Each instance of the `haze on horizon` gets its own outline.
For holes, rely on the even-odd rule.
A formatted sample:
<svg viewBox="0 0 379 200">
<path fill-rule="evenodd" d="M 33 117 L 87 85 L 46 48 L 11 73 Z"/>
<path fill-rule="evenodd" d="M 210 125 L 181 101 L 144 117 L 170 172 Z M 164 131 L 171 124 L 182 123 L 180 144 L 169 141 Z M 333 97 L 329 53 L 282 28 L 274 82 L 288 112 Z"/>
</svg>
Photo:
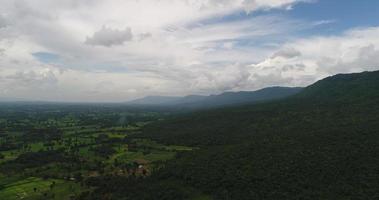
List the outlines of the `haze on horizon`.
<svg viewBox="0 0 379 200">
<path fill-rule="evenodd" d="M 33 0 L 0 0 L 0 99 L 27 99 L 49 101 L 81 101 L 94 102 L 125 101 L 149 95 L 170 95 L 179 96 L 193 94 L 207 95 L 229 91 L 253 90 L 273 86 L 305 86 L 332 74 L 379 70 L 379 64 L 379 1 L 364 0 L 360 1 L 350 0 L 155 0 Z"/>
</svg>

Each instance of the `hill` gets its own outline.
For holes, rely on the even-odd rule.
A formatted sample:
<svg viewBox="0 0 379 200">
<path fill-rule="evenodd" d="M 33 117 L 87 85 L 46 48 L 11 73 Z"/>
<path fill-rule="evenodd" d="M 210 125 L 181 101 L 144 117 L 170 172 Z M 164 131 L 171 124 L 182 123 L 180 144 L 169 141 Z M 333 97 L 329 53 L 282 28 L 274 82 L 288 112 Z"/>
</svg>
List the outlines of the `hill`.
<svg viewBox="0 0 379 200">
<path fill-rule="evenodd" d="M 175 160 L 169 161 L 149 178 L 141 179 L 111 178 L 106 176 L 97 178 L 97 189 L 90 197 L 94 198 L 101 195 L 108 195 L 114 198 L 153 199 L 196 199 L 200 193 L 203 199 L 345 199 L 370 199 L 377 198 L 379 193 L 379 126 L 379 72 L 364 72 L 366 73 L 337 75 L 320 81 L 308 87 L 293 97 L 282 100 L 261 104 L 199 112 L 151 124 L 138 137 L 150 138 L 168 144 L 180 144 L 197 147 L 200 149 L 178 155 Z M 143 193 L 135 192 L 143 189 Z"/>
<path fill-rule="evenodd" d="M 160 96 L 149 96 L 142 98 L 127 102 L 127 104 L 134 105 L 166 105 L 176 101 L 182 98 L 182 97 L 161 96 Z"/>
<path fill-rule="evenodd" d="M 135 100 L 127 103 L 133 105 L 146 105 L 165 106 L 170 107 L 193 108 L 209 108 L 233 105 L 254 103 L 273 100 L 287 97 L 296 94 L 302 90 L 302 88 L 276 87 L 272 87 L 254 91 L 227 92 L 217 95 L 204 96 L 196 95 L 191 95 L 183 97 L 155 96 L 150 96 L 140 99 Z"/>
<path fill-rule="evenodd" d="M 192 107 L 218 107 L 230 105 L 246 104 L 257 103 L 261 102 L 274 100 L 288 97 L 295 94 L 299 93 L 303 88 L 295 87 L 297 88 L 281 87 L 270 87 L 259 90 L 251 92 L 246 91 L 234 92 L 229 92 L 223 93 L 219 95 L 212 95 L 200 101 L 190 104 L 191 103 L 184 104 L 181 106 Z"/>
<path fill-rule="evenodd" d="M 379 98 L 379 92 L 378 94 L 379 86 L 379 71 L 372 72 L 368 72 L 348 74 L 339 74 L 334 76 L 328 77 L 308 87 L 303 91 L 296 96 L 299 98 L 306 98 L 316 100 L 316 101 L 333 102 L 340 101 L 338 102 L 364 101 L 368 100 L 372 98 Z"/>
</svg>

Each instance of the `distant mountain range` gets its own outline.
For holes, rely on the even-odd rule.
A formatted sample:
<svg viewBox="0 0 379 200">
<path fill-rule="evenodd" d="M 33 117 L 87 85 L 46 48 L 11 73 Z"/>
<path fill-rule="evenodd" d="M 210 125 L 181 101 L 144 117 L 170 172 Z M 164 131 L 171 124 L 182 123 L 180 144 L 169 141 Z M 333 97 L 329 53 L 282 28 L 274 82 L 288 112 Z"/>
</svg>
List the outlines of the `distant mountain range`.
<svg viewBox="0 0 379 200">
<path fill-rule="evenodd" d="M 2 97 L 1 97 L 0 98 L 0 102 L 31 102 L 32 100 L 25 99 L 19 98 Z"/>
<path fill-rule="evenodd" d="M 182 97 L 162 96 L 149 96 L 139 99 L 134 100 L 126 103 L 129 105 L 154 106 L 173 106 L 191 108 L 196 108 L 215 107 L 232 105 L 253 103 L 272 100 L 283 98 L 299 93 L 303 88 L 297 87 L 270 87 L 255 91 L 226 92 L 218 95 L 203 96 L 199 95 L 191 95 Z"/>
</svg>

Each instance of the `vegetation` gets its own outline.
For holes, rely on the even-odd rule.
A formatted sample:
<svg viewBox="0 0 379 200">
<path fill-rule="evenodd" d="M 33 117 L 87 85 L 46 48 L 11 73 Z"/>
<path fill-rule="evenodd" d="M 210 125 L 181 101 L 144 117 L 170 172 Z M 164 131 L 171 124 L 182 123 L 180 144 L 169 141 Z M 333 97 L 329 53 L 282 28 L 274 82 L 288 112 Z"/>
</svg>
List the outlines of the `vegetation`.
<svg viewBox="0 0 379 200">
<path fill-rule="evenodd" d="M 285 99 L 258 104 L 172 115 L 160 109 L 144 108 L 130 108 L 120 105 L 31 105 L 5 104 L 0 106 L 0 199 L 80 199 L 84 200 L 111 199 L 278 199 L 379 199 L 379 72 L 367 72 L 358 74 L 339 75 L 322 80 L 306 88 L 300 93 Z"/>
<path fill-rule="evenodd" d="M 272 87 L 271 87 L 255 91 L 228 92 L 216 95 L 205 96 L 193 95 L 182 97 L 149 96 L 129 102 L 127 103 L 130 105 L 152 105 L 165 107 L 167 109 L 170 107 L 174 107 L 183 109 L 188 110 L 196 110 L 200 109 L 213 108 L 225 106 L 233 106 L 245 104 L 259 103 L 260 102 L 278 99 L 280 99 L 299 93 L 303 88 Z"/>
<path fill-rule="evenodd" d="M 162 199 L 170 195 L 172 188 L 166 182 L 171 183 L 180 189 L 173 189 L 181 194 L 174 194 L 187 199 L 196 198 L 200 193 L 214 199 L 368 199 L 377 198 L 379 193 L 378 156 L 379 148 L 379 114 L 379 72 L 368 73 L 348 75 L 339 75 L 319 82 L 311 86 L 298 95 L 285 100 L 257 105 L 195 113 L 148 125 L 142 134 L 134 136 L 149 138 L 165 144 L 177 144 L 200 147 L 198 150 L 182 153 L 148 178 L 135 183 L 127 179 L 123 180 L 125 185 L 135 185 L 142 184 L 141 188 L 145 188 L 144 196 L 140 197 L 137 190 L 127 187 L 121 191 L 113 188 L 114 181 L 120 181 L 108 177 L 107 181 L 101 181 L 109 187 L 95 190 L 92 197 L 101 194 L 115 195 L 114 200 L 121 194 L 133 196 L 137 199 L 153 199 L 157 191 L 161 191 Z M 183 188 L 190 188 L 196 192 L 187 193 Z M 323 88 L 331 93 L 319 95 Z M 341 90 L 345 92 L 334 93 Z"/>
<path fill-rule="evenodd" d="M 156 110 L 128 108 L 118 105 L 82 105 L 60 104 L 47 105 L 31 104 L 0 104 L 0 124 L 2 128 L 0 132 L 0 199 L 78 199 L 80 195 L 91 192 L 93 187 L 85 183 L 92 178 L 111 175 L 125 178 L 136 177 L 146 177 L 157 167 L 161 166 L 163 161 L 173 159 L 178 151 L 192 150 L 188 147 L 176 146 L 168 146 L 148 140 L 132 139 L 132 135 L 139 134 L 141 128 L 152 121 L 156 121 L 167 116 L 167 113 Z"/>
</svg>

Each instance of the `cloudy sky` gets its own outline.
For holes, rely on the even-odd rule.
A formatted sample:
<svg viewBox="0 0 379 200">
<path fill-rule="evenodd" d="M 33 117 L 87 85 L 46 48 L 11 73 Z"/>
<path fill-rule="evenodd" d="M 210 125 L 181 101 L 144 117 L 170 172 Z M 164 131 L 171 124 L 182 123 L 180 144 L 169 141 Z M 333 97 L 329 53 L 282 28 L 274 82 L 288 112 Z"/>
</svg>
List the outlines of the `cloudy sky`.
<svg viewBox="0 0 379 200">
<path fill-rule="evenodd" d="M 125 101 L 149 95 L 215 94 L 227 91 L 254 90 L 270 86 L 305 86 L 329 75 L 379 69 L 379 1 L 374 0 L 122 0 L 0 0 L 0 98 L 58 101 L 87 101 L 94 102 Z"/>
</svg>

